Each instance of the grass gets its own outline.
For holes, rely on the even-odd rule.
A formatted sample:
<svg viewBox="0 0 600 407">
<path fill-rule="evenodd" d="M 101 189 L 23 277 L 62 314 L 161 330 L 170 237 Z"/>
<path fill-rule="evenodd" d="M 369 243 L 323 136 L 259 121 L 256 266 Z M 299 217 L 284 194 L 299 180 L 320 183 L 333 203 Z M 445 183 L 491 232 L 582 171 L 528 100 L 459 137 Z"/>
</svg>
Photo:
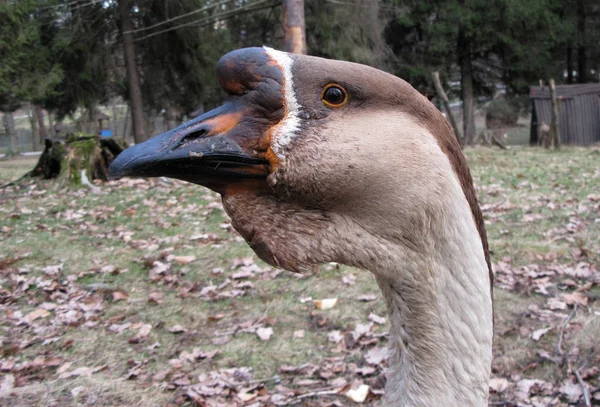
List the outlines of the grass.
<svg viewBox="0 0 600 407">
<path fill-rule="evenodd" d="M 385 316 L 386 310 L 373 277 L 366 271 L 326 265 L 315 275 L 301 277 L 285 272 L 268 279 L 269 270 L 250 279 L 254 286 L 243 296 L 211 302 L 198 295 L 203 286 L 223 284 L 240 269 L 232 269 L 235 259 L 250 257 L 264 271 L 270 268 L 255 258 L 251 250 L 230 227 L 215 195 L 202 188 L 182 183 L 154 180 L 105 185 L 103 194 L 91 194 L 87 190 L 58 191 L 49 183 L 35 183 L 0 194 L 0 259 L 22 258 L 0 274 L 0 289 L 14 289 L 14 275 L 33 280 L 29 288 L 13 303 L 0 304 L 3 314 L 20 311 L 23 316 L 47 302 L 59 303 L 71 288 L 79 290 L 85 298 L 100 297 L 103 309 L 97 318 L 69 327 L 54 320 L 57 311 L 33 328 L 12 323 L 6 316 L 0 329 L 0 349 L 5 353 L 1 361 L 31 362 L 40 355 L 59 357 L 62 364 L 69 362 L 74 367 L 103 367 L 89 377 L 60 379 L 55 367 L 16 386 L 9 401 L 14 406 L 53 405 L 148 406 L 176 402 L 179 393 L 165 389 L 165 382 L 156 382 L 151 378 L 184 352 L 221 350 L 217 357 L 192 363 L 180 368 L 192 377 L 217 369 L 244 366 L 252 367 L 253 379 L 272 378 L 282 365 L 321 364 L 328 358 L 343 356 L 346 363 L 362 363 L 361 349 L 340 353 L 326 337 L 333 330 L 352 330 L 356 324 L 367 322 L 370 313 Z M 507 261 L 512 267 L 576 263 L 574 251 L 583 250 L 589 264 L 598 264 L 600 257 L 600 220 L 594 196 L 600 188 L 600 150 L 569 148 L 556 152 L 526 148 L 498 149 L 474 148 L 466 151 L 484 210 L 494 264 Z M 496 328 L 494 373 L 507 378 L 514 373 L 555 382 L 565 376 L 565 367 L 539 360 L 536 351 L 556 348 L 558 330 L 551 331 L 536 343 L 526 333 L 549 324 L 527 317 L 532 305 L 543 307 L 547 300 L 524 282 L 523 289 L 495 289 Z M 594 366 L 595 338 L 600 337 L 598 285 L 591 285 L 589 306 L 578 311 L 572 321 L 579 329 L 570 329 L 564 336 L 564 349 L 577 348 Z M 0 183 L 12 181 L 33 167 L 36 159 L 0 162 Z M 133 327 L 116 334 L 109 330 L 111 317 L 116 323 L 149 324 L 153 327 L 147 339 L 138 344 L 128 341 L 138 332 Z M 269 341 L 261 341 L 255 334 L 240 332 L 239 327 L 267 317 L 275 332 Z M 64 287 L 53 292 L 39 284 L 45 266 L 63 264 L 58 280 Z M 148 265 L 156 260 L 172 264 L 166 280 L 151 281 Z M 340 298 L 336 307 L 326 311 L 314 310 L 312 303 L 299 301 L 304 298 Z M 175 264 L 167 255 L 193 255 L 197 258 L 189 264 Z M 10 345 L 25 341 L 32 343 L 10 356 Z M 164 294 L 161 304 L 148 302 L 152 291 Z M 129 299 L 114 302 L 113 291 L 127 292 Z M 377 301 L 361 302 L 356 299 L 363 294 L 376 294 Z M 119 268 L 120 274 L 97 271 L 108 265 Z M 140 374 L 127 380 L 128 372 L 140 363 Z M 343 284 L 342 277 L 355 276 L 354 285 Z M 558 293 L 564 288 L 555 281 L 549 290 Z M 178 324 L 186 331 L 175 334 L 168 330 Z M 375 326 L 375 333 L 387 332 L 388 326 Z M 211 241 L 194 237 L 212 233 Z M 294 332 L 304 330 L 304 338 L 294 338 Z M 217 344 L 226 336 L 229 342 Z M 43 344 L 54 336 L 58 340 Z M 536 366 L 522 370 L 535 361 Z"/>
<path fill-rule="evenodd" d="M 7 183 L 15 180 L 19 178 L 29 171 L 33 169 L 39 158 L 38 156 L 32 157 L 24 157 L 20 156 L 13 159 L 0 159 L 0 185 L 3 185 Z"/>
</svg>

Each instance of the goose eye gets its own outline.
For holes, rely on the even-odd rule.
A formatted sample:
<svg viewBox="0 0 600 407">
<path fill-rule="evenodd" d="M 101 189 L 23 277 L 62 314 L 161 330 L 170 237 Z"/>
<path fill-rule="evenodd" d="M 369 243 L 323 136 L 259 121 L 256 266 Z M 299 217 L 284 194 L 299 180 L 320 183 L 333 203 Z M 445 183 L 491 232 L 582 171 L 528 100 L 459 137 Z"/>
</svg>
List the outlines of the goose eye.
<svg viewBox="0 0 600 407">
<path fill-rule="evenodd" d="M 323 102 L 326 106 L 333 107 L 337 108 L 342 106 L 346 103 L 348 99 L 348 95 L 345 89 L 339 85 L 335 84 L 329 84 L 323 89 L 322 93 L 321 98 Z"/>
</svg>

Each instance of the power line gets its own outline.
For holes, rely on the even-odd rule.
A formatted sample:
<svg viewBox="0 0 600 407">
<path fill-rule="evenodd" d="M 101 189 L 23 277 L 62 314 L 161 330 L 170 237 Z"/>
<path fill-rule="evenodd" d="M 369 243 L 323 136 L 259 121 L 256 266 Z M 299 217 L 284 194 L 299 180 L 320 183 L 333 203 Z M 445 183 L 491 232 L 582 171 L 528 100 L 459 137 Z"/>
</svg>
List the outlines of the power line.
<svg viewBox="0 0 600 407">
<path fill-rule="evenodd" d="M 191 26 L 197 26 L 202 27 L 218 21 L 220 19 L 227 19 L 246 12 L 256 11 L 270 7 L 273 7 L 279 5 L 279 0 L 275 1 L 271 0 L 260 0 L 253 3 L 242 6 L 232 10 L 229 10 L 225 12 L 201 19 L 192 21 L 149 34 L 143 37 L 134 39 L 135 42 L 142 41 L 155 36 L 181 28 Z"/>
<path fill-rule="evenodd" d="M 38 10 L 57 9 L 63 7 L 68 7 L 76 4 L 76 8 L 80 8 L 99 3 L 100 3 L 104 0 L 93 0 L 89 1 L 86 3 L 80 3 L 85 0 L 76 0 L 66 3 L 61 3 L 50 6 L 47 6 L 39 8 Z"/>
<path fill-rule="evenodd" d="M 134 33 L 148 30 L 156 27 L 161 26 L 170 22 L 178 20 L 182 18 L 208 10 L 225 4 L 235 0 L 222 0 L 224 1 L 207 6 L 195 10 L 166 20 L 160 22 L 150 26 L 124 32 L 123 34 Z"/>
</svg>

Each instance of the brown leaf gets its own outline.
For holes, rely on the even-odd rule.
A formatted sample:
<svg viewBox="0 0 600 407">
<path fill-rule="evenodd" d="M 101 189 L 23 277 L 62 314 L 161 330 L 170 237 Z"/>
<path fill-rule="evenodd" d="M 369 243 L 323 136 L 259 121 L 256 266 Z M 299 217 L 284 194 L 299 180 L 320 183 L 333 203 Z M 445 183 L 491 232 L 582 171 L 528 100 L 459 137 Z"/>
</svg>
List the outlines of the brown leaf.
<svg viewBox="0 0 600 407">
<path fill-rule="evenodd" d="M 123 291 L 116 291 L 112 292 L 113 301 L 115 302 L 129 299 L 129 295 L 125 292 Z"/>
<path fill-rule="evenodd" d="M 184 264 L 182 265 L 188 264 L 196 260 L 196 257 L 194 256 L 174 256 L 173 259 L 174 262 L 178 264 Z"/>
<path fill-rule="evenodd" d="M 42 308 L 37 308 L 37 309 L 33 311 L 26 315 L 23 319 L 23 321 L 29 325 L 34 321 L 39 318 L 45 318 L 50 315 L 50 312 L 49 312 Z"/>
<path fill-rule="evenodd" d="M 148 296 L 148 302 L 150 303 L 161 304 L 165 296 L 163 292 L 151 292 Z"/>
<path fill-rule="evenodd" d="M 166 369 L 164 370 L 159 371 L 153 376 L 152 377 L 152 381 L 159 382 L 164 381 L 171 372 L 171 369 Z"/>
<path fill-rule="evenodd" d="M 584 293 L 578 292 L 574 292 L 572 293 L 564 294 L 563 293 L 562 298 L 567 304 L 571 305 L 575 305 L 575 304 L 583 306 L 587 306 L 588 302 L 588 297 L 583 294 Z"/>
<path fill-rule="evenodd" d="M 139 329 L 136 335 L 133 337 L 129 339 L 129 343 L 134 344 L 140 343 L 146 340 L 151 332 L 151 328 L 152 328 L 150 324 L 142 324 Z"/>
</svg>

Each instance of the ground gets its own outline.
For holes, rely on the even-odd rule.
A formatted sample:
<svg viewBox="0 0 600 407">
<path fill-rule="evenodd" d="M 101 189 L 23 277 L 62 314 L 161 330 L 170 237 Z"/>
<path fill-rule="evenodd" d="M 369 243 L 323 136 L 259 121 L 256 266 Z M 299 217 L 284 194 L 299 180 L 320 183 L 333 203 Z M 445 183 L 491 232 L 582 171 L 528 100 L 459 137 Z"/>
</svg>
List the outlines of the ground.
<svg viewBox="0 0 600 407">
<path fill-rule="evenodd" d="M 360 395 L 347 391 L 369 385 L 367 405 L 377 405 L 383 384 L 387 325 L 385 308 L 374 279 L 368 272 L 330 264 L 308 277 L 275 270 L 259 261 L 240 237 L 233 231 L 216 195 L 200 187 L 166 179 L 154 180 L 127 179 L 98 185 L 101 193 L 86 190 L 60 190 L 49 182 L 27 182 L 0 192 L 0 406 L 124 406 L 353 405 Z M 496 275 L 494 359 L 490 406 L 600 405 L 600 301 L 600 149 L 565 148 L 559 152 L 515 146 L 507 151 L 485 148 L 466 150 L 485 216 Z M 32 168 L 36 160 L 0 162 L 0 184 L 10 181 Z"/>
</svg>

